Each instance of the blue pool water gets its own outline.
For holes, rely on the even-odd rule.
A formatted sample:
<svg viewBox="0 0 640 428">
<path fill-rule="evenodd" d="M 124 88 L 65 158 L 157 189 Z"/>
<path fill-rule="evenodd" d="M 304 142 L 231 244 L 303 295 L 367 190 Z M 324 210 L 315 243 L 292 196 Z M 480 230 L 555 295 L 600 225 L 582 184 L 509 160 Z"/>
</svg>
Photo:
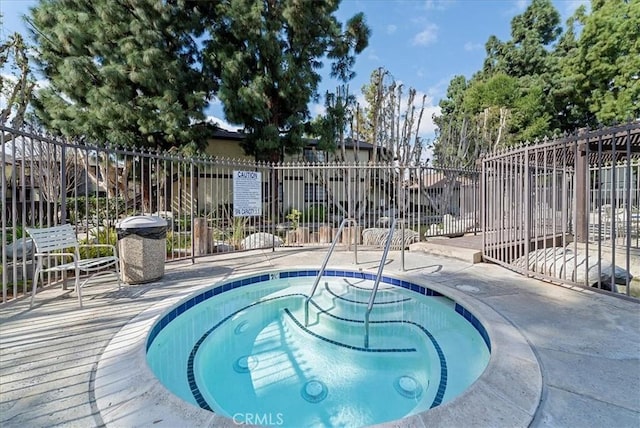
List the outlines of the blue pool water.
<svg viewBox="0 0 640 428">
<path fill-rule="evenodd" d="M 480 376 L 489 361 L 490 341 L 485 329 L 469 311 L 445 296 L 419 285 L 384 276 L 371 313 L 368 348 L 364 344 L 364 315 L 374 282 L 372 274 L 360 272 L 327 270 L 309 306 L 309 324 L 305 326 L 304 303 L 318 271 L 292 271 L 258 275 L 216 285 L 188 299 L 164 315 L 151 331 L 147 344 L 147 360 L 154 373 L 169 390 L 192 404 L 230 417 L 237 423 L 299 427 L 306 426 L 364 426 L 398 419 L 427 410 L 455 398 Z"/>
</svg>

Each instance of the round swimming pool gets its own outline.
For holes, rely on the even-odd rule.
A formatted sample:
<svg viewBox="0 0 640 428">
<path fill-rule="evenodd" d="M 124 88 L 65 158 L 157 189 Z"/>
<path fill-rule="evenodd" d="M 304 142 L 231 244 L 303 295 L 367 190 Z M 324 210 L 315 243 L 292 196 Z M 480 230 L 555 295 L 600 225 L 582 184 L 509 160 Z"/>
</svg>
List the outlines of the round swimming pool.
<svg viewBox="0 0 640 428">
<path fill-rule="evenodd" d="M 305 304 L 318 270 L 297 270 L 265 273 L 216 284 L 185 299 L 158 318 L 146 341 L 147 363 L 164 386 L 183 400 L 232 419 L 234 423 L 287 426 L 364 426 L 398 419 L 423 412 L 447 402 L 462 394 L 484 371 L 490 358 L 491 342 L 485 328 L 471 312 L 446 296 L 424 286 L 383 275 L 370 316 L 369 329 L 365 328 L 364 318 L 376 275 L 360 271 L 326 270 L 307 309 Z"/>
</svg>

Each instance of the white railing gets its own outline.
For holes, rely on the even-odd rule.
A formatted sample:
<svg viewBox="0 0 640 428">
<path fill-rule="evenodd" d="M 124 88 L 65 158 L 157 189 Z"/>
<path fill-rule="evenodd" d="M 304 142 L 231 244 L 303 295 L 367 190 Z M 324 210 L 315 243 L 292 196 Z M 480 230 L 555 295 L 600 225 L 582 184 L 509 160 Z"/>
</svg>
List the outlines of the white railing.
<svg viewBox="0 0 640 428">
<path fill-rule="evenodd" d="M 372 311 L 375 299 L 384 268 L 387 256 L 392 242 L 396 224 L 396 219 L 395 216 L 390 227 L 388 236 L 378 270 L 370 298 L 366 310 L 364 324 L 365 327 L 364 344 L 365 349 L 369 347 L 369 320 L 371 311 Z M 403 232 L 404 234 L 404 227 Z"/>
<path fill-rule="evenodd" d="M 313 296 L 324 273 L 329 260 L 344 230 L 346 224 L 353 224 L 353 228 L 349 236 L 349 242 L 351 242 L 351 237 L 355 238 L 358 228 L 357 222 L 353 219 L 344 219 L 341 223 L 337 231 L 329 249 L 327 252 L 312 286 L 309 294 L 305 300 L 305 326 L 308 326 L 309 322 L 309 304 Z M 354 240 L 354 263 L 357 264 L 357 240 Z"/>
</svg>

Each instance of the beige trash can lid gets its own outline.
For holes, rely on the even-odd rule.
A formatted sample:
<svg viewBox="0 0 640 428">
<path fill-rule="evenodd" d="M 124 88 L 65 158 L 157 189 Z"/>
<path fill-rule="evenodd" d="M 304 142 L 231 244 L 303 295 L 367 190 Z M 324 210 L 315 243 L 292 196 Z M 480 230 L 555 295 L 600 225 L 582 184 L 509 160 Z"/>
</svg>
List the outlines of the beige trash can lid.
<svg viewBox="0 0 640 428">
<path fill-rule="evenodd" d="M 160 227 L 162 226 L 167 227 L 167 221 L 161 217 L 155 216 L 132 216 L 124 219 L 117 223 L 116 222 L 116 227 L 122 229 L 145 228 Z"/>
<path fill-rule="evenodd" d="M 137 235 L 144 238 L 157 239 L 162 239 L 166 238 L 167 232 L 167 221 L 160 217 L 152 216 L 132 216 L 124 219 L 116 224 L 116 229 L 118 240 L 122 239 L 130 235 Z"/>
</svg>

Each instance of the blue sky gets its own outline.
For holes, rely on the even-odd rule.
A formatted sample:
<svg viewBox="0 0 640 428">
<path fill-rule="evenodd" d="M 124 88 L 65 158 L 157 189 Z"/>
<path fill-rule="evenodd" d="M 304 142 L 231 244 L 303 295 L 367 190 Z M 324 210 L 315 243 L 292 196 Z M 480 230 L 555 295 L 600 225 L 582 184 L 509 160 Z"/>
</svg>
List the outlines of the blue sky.
<svg viewBox="0 0 640 428">
<path fill-rule="evenodd" d="M 351 94 L 360 95 L 362 86 L 368 82 L 372 71 L 382 66 L 407 87 L 413 87 L 421 94 L 428 94 L 428 105 L 421 133 L 425 138 L 433 138 L 433 125 L 431 115 L 438 112 L 437 104 L 445 94 L 449 81 L 456 75 L 470 76 L 481 68 L 485 56 L 484 45 L 491 34 L 502 40 L 510 39 L 510 23 L 512 18 L 525 10 L 531 0 L 343 0 L 338 13 L 338 19 L 343 23 L 357 12 L 364 12 L 366 20 L 372 31 L 369 46 L 357 59 L 355 69 L 357 76 L 349 84 Z M 36 1 L 28 0 L 0 0 L 0 11 L 3 16 L 3 27 L 0 31 L 1 40 L 16 31 L 27 34 L 21 18 Z M 554 5 L 561 15 L 563 23 L 580 4 L 588 4 L 588 0 L 553 0 Z M 237 125 L 225 124 L 221 106 L 214 101 L 207 112 L 227 129 L 236 129 Z M 329 90 L 333 91 L 339 83 L 330 79 L 327 75 L 321 84 L 320 93 Z M 322 104 L 310 106 L 312 114 L 323 112 Z"/>
</svg>

